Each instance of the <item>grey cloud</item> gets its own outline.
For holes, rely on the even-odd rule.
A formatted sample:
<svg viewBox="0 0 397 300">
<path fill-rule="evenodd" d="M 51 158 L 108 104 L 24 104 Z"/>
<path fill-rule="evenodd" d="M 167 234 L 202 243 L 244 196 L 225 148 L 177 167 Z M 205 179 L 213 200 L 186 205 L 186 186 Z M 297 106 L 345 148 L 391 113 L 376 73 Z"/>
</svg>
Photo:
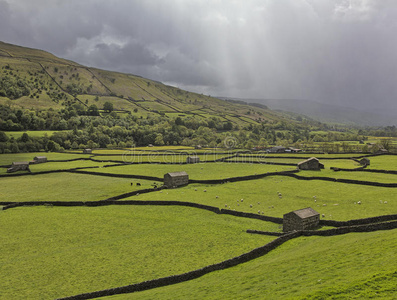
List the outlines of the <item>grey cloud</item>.
<svg viewBox="0 0 397 300">
<path fill-rule="evenodd" d="M 394 37 L 397 27 L 397 2 L 390 0 L 379 1 L 373 0 L 354 1 L 340 0 L 268 0 L 234 1 L 226 0 L 212 1 L 192 0 L 142 1 L 68 0 L 36 0 L 0 1 L 0 40 L 43 49 L 87 65 L 135 74 L 170 83 L 192 90 L 209 94 L 253 98 L 303 98 L 324 102 L 369 108 L 382 107 L 386 110 L 397 109 L 395 102 L 397 86 L 394 82 L 397 70 L 397 42 Z"/>
</svg>

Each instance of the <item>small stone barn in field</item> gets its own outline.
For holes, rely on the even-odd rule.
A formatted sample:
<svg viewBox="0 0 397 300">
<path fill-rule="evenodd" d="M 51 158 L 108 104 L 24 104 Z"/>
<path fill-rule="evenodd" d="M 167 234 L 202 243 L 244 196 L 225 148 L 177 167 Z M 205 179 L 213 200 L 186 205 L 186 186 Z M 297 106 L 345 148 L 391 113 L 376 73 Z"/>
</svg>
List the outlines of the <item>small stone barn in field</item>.
<svg viewBox="0 0 397 300">
<path fill-rule="evenodd" d="M 369 166 L 370 164 L 370 160 L 367 158 L 363 158 L 358 162 L 362 165 L 365 166 Z"/>
<path fill-rule="evenodd" d="M 200 162 L 200 158 L 197 156 L 188 156 L 186 160 L 187 163 L 191 164 L 198 163 Z"/>
<path fill-rule="evenodd" d="M 47 157 L 45 156 L 36 156 L 36 158 L 35 156 L 33 160 L 34 162 L 35 163 L 43 163 L 47 162 Z"/>
<path fill-rule="evenodd" d="M 169 188 L 173 188 L 181 186 L 186 185 L 188 184 L 189 180 L 188 174 L 186 172 L 182 171 L 183 172 L 176 172 L 168 173 L 164 175 L 164 185 L 168 187 Z"/>
<path fill-rule="evenodd" d="M 10 173 L 20 171 L 30 171 L 29 166 L 29 162 L 13 162 L 10 168 L 7 169 L 7 173 Z"/>
<path fill-rule="evenodd" d="M 92 153 L 92 149 L 83 149 L 83 153 L 86 154 L 91 154 Z"/>
<path fill-rule="evenodd" d="M 296 230 L 305 230 L 314 229 L 318 226 L 320 218 L 320 214 L 311 208 L 310 207 L 290 212 L 283 215 L 283 232 L 288 232 Z"/>
<path fill-rule="evenodd" d="M 324 169 L 324 165 L 320 163 L 318 159 L 314 157 L 305 160 L 298 163 L 298 168 L 302 170 L 317 170 Z"/>
</svg>

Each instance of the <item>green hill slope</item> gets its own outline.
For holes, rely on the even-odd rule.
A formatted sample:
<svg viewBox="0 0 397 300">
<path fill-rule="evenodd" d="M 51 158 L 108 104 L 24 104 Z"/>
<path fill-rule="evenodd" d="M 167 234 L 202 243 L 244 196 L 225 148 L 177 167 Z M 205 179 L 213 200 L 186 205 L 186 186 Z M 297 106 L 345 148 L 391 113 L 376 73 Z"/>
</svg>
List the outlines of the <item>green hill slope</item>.
<svg viewBox="0 0 397 300">
<path fill-rule="evenodd" d="M 59 58 L 45 51 L 21 47 L 0 42 L 0 71 L 2 79 L 0 87 L 0 104 L 7 103 L 14 106 L 25 108 L 49 108 L 60 109 L 75 102 L 79 102 L 87 107 L 93 104 L 101 108 L 106 101 L 111 101 L 117 113 L 132 112 L 139 116 L 156 115 L 165 115 L 170 117 L 185 116 L 193 116 L 201 118 L 218 117 L 224 122 L 242 125 L 264 121 L 292 121 L 280 114 L 262 107 L 250 106 L 238 103 L 226 101 L 200 94 L 188 92 L 180 89 L 134 75 L 107 71 L 83 66 L 71 61 Z"/>
</svg>

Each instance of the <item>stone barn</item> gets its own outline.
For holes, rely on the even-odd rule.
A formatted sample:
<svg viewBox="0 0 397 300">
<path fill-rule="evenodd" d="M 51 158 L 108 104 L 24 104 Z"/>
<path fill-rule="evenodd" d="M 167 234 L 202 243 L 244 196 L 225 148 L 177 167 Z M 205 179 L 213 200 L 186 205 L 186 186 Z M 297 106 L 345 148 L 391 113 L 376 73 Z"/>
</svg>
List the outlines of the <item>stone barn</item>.
<svg viewBox="0 0 397 300">
<path fill-rule="evenodd" d="M 29 166 L 29 162 L 13 162 L 10 168 L 7 169 L 7 173 L 10 173 L 20 171 L 30 171 Z"/>
<path fill-rule="evenodd" d="M 319 226 L 320 214 L 311 208 L 309 207 L 303 209 L 297 210 L 283 215 L 283 232 L 288 232 L 296 230 L 307 230 L 314 229 Z"/>
<path fill-rule="evenodd" d="M 169 188 L 173 188 L 181 186 L 186 185 L 188 184 L 189 180 L 188 174 L 186 172 L 182 171 L 183 172 L 176 172 L 168 173 L 164 175 L 164 185 L 168 187 Z"/>
<path fill-rule="evenodd" d="M 83 149 L 83 153 L 86 154 L 91 154 L 92 153 L 92 149 Z"/>
<path fill-rule="evenodd" d="M 200 162 L 200 158 L 197 156 L 188 156 L 186 160 L 187 163 L 190 164 L 198 163 Z"/>
<path fill-rule="evenodd" d="M 358 162 L 362 165 L 365 166 L 369 166 L 370 164 L 370 160 L 367 158 L 363 158 Z"/>
<path fill-rule="evenodd" d="M 34 162 L 35 163 L 43 163 L 47 162 L 47 157 L 45 156 L 36 156 L 36 158 L 35 156 L 33 160 Z"/>
<path fill-rule="evenodd" d="M 318 159 L 314 157 L 313 157 L 303 161 L 299 162 L 298 164 L 298 168 L 302 170 L 317 170 L 324 169 L 324 165 L 320 163 Z"/>
</svg>

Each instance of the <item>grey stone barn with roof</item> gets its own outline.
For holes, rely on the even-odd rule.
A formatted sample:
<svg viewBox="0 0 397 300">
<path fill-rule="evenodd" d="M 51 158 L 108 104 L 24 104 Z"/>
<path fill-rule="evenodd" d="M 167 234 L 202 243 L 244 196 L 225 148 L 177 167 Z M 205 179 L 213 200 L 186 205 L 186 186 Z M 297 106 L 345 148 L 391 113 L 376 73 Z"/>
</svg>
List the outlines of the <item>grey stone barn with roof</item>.
<svg viewBox="0 0 397 300">
<path fill-rule="evenodd" d="M 306 230 L 315 229 L 319 224 L 320 218 L 320 214 L 313 209 L 309 207 L 302 209 L 293 211 L 289 213 L 283 215 L 283 232 L 288 232 L 296 230 Z"/>
<path fill-rule="evenodd" d="M 92 149 L 83 149 L 83 153 L 86 154 L 91 154 L 92 153 Z"/>
<path fill-rule="evenodd" d="M 45 156 L 36 156 L 36 158 L 35 156 L 33 160 L 34 162 L 35 163 L 43 163 L 47 162 L 47 157 Z"/>
<path fill-rule="evenodd" d="M 189 181 L 189 177 L 187 173 L 184 171 L 180 172 L 176 172 L 168 173 L 164 175 L 164 185 L 168 187 L 166 188 L 173 188 L 181 186 L 187 185 Z"/>
<path fill-rule="evenodd" d="M 10 168 L 7 169 L 7 173 L 11 173 L 19 171 L 30 171 L 29 164 L 29 162 L 13 162 Z"/>
<path fill-rule="evenodd" d="M 359 162 L 361 165 L 365 166 L 369 166 L 370 164 L 370 159 L 369 159 L 365 157 L 366 158 L 362 158 Z"/>
<path fill-rule="evenodd" d="M 188 164 L 191 163 L 189 164 L 198 163 L 200 162 L 200 158 L 197 156 L 188 156 L 186 160 L 186 161 Z"/>
<path fill-rule="evenodd" d="M 314 157 L 305 160 L 298 163 L 298 168 L 302 170 L 317 170 L 324 169 L 324 165 L 321 163 L 320 163 L 318 159 Z"/>
</svg>

